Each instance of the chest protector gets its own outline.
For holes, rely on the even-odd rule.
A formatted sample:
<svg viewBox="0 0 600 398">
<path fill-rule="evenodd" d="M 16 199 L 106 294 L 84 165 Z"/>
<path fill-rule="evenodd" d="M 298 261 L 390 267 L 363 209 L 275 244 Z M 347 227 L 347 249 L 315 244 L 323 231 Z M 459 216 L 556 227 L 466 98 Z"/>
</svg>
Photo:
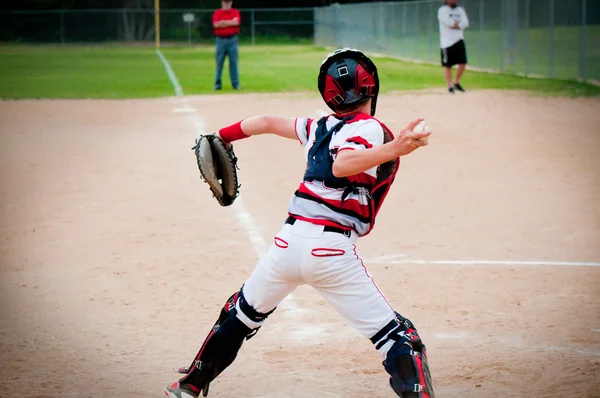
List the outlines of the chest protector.
<svg viewBox="0 0 600 398">
<path fill-rule="evenodd" d="M 326 187 L 340 189 L 344 189 L 343 202 L 350 193 L 359 193 L 361 189 L 367 189 L 370 212 L 370 231 L 374 225 L 376 216 L 394 180 L 399 167 L 399 157 L 393 160 L 380 165 L 377 171 L 377 178 L 374 186 L 353 183 L 347 178 L 338 178 L 333 175 L 333 156 L 337 153 L 337 149 L 330 150 L 331 139 L 343 126 L 353 121 L 373 119 L 371 116 L 360 114 L 345 117 L 330 129 L 327 129 L 326 122 L 328 117 L 321 118 L 317 123 L 317 128 L 315 134 L 315 141 L 308 153 L 308 161 L 304 177 L 304 181 L 321 181 Z M 385 124 L 379 122 L 384 132 L 384 144 L 391 141 L 394 137 Z"/>
</svg>

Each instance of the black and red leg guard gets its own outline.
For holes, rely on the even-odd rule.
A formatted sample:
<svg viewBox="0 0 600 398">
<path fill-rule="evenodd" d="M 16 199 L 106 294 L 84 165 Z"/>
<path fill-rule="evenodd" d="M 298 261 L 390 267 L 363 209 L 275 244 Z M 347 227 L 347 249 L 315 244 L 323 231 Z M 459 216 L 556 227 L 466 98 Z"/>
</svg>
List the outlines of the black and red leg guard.
<svg viewBox="0 0 600 398">
<path fill-rule="evenodd" d="M 191 365 L 187 374 L 179 380 L 180 384 L 190 384 L 207 396 L 210 383 L 234 361 L 244 341 L 255 335 L 260 326 L 251 328 L 239 319 L 236 315 L 239 309 L 249 319 L 256 324 L 264 321 L 274 310 L 266 314 L 257 313 L 246 301 L 241 290 L 229 298 L 221 311 L 218 319 L 211 330 Z"/>
<path fill-rule="evenodd" d="M 390 377 L 389 382 L 391 387 L 398 396 L 404 398 L 435 398 L 433 387 L 426 354 L 426 348 L 411 321 L 396 313 L 397 318 L 387 325 L 371 339 L 378 349 L 388 342 L 393 341 L 393 345 L 389 350 L 383 364 Z"/>
</svg>

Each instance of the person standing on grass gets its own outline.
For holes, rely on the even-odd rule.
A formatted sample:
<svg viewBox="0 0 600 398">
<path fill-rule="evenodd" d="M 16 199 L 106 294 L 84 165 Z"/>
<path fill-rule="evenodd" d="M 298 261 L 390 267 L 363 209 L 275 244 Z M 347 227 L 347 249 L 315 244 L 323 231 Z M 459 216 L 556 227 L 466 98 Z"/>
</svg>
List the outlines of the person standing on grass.
<svg viewBox="0 0 600 398">
<path fill-rule="evenodd" d="M 455 90 L 465 91 L 460 82 L 462 76 L 466 67 L 467 61 L 467 57 L 463 31 L 470 25 L 468 19 L 465 9 L 458 6 L 458 0 L 445 0 L 444 5 L 439 8 L 438 15 L 440 35 L 441 57 L 441 62 L 444 69 L 444 76 L 450 93 L 454 94 Z M 458 64 L 456 79 L 452 81 L 452 67 Z"/>
<path fill-rule="evenodd" d="M 222 73 L 226 55 L 229 59 L 229 68 L 231 83 L 235 91 L 240 88 L 238 64 L 238 36 L 240 29 L 240 12 L 232 7 L 232 0 L 221 0 L 222 7 L 213 13 L 213 26 L 216 39 L 216 73 L 214 90 L 222 90 Z"/>
</svg>

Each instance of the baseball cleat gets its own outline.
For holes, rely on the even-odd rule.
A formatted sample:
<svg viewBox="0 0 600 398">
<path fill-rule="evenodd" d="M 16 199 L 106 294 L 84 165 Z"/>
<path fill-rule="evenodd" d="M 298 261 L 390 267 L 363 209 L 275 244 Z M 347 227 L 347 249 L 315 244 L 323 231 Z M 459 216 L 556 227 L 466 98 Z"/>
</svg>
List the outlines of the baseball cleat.
<svg viewBox="0 0 600 398">
<path fill-rule="evenodd" d="M 180 384 L 179 382 L 175 382 L 165 388 L 164 393 L 166 397 L 173 398 L 198 398 L 200 394 L 200 390 L 191 385 L 187 384 Z"/>
<path fill-rule="evenodd" d="M 462 92 L 465 92 L 464 88 L 458 83 L 455 83 L 454 86 L 455 89 Z"/>
<path fill-rule="evenodd" d="M 454 94 L 455 92 L 455 91 L 454 87 L 449 87 L 448 90 L 450 94 Z"/>
</svg>

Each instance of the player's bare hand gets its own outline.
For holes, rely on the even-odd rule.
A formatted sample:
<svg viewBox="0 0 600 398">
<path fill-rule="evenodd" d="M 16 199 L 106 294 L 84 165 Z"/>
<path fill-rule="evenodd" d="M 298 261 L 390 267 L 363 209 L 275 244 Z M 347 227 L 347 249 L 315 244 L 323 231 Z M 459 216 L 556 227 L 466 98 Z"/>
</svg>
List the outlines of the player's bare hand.
<svg viewBox="0 0 600 398">
<path fill-rule="evenodd" d="M 430 130 L 415 131 L 415 127 L 425 120 L 422 118 L 417 118 L 409 123 L 394 139 L 392 143 L 397 156 L 403 156 L 409 154 L 420 147 L 428 145 L 428 139 L 431 134 Z"/>
</svg>

